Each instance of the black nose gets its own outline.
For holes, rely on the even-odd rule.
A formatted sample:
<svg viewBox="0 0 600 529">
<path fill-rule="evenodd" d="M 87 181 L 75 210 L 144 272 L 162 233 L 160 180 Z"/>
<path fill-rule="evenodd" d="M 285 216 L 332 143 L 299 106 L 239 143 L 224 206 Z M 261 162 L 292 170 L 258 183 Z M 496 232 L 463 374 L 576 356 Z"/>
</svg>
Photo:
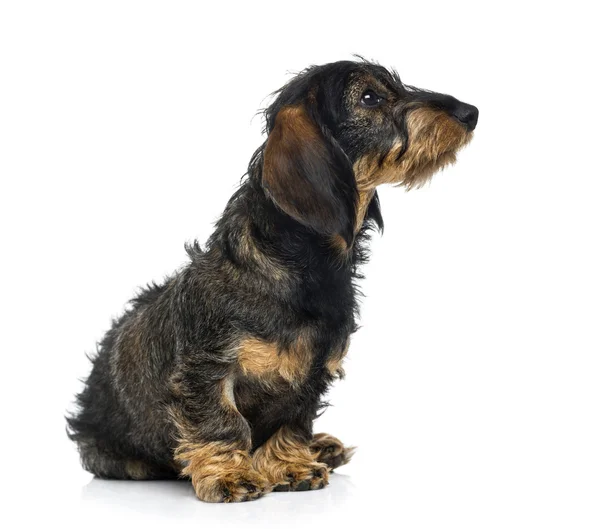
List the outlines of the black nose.
<svg viewBox="0 0 600 529">
<path fill-rule="evenodd" d="M 464 103 L 459 102 L 453 110 L 452 115 L 459 121 L 464 124 L 469 132 L 474 130 L 477 124 L 478 118 L 478 110 L 475 106 Z"/>
</svg>

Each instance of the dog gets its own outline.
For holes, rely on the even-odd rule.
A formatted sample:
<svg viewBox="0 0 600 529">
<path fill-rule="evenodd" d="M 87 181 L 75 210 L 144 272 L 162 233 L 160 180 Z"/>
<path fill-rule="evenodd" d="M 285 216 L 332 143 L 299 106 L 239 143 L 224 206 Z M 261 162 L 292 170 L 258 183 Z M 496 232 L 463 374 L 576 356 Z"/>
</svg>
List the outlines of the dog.
<svg viewBox="0 0 600 529">
<path fill-rule="evenodd" d="M 77 443 L 83 467 L 98 477 L 135 480 L 177 478 L 190 479 L 198 498 L 208 502 L 238 502 L 256 499 L 268 492 L 312 490 L 327 486 L 330 471 L 348 462 L 354 451 L 329 434 L 313 434 L 313 422 L 325 404 L 321 400 L 334 379 L 343 376 L 342 364 L 355 330 L 358 310 L 356 280 L 360 278 L 359 266 L 368 258 L 367 245 L 371 231 L 384 229 L 377 190 L 381 184 L 395 184 L 409 189 L 423 185 L 436 171 L 455 161 L 457 151 L 469 143 L 478 119 L 478 109 L 453 97 L 404 85 L 396 71 L 359 59 L 309 67 L 276 92 L 274 102 L 264 111 L 266 141 L 252 156 L 246 177 L 232 196 L 204 248 L 196 242 L 186 246 L 190 262 L 163 283 L 146 286 L 101 340 L 83 391 L 77 396 L 78 410 L 67 418 L 69 437 Z"/>
</svg>

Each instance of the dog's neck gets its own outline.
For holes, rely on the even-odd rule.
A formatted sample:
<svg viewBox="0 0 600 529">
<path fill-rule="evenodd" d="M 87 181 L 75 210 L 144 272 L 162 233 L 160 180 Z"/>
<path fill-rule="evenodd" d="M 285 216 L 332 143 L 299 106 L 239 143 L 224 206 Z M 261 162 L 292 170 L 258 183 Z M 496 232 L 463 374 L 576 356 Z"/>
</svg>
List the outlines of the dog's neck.
<svg viewBox="0 0 600 529">
<path fill-rule="evenodd" d="M 234 260 L 239 258 L 248 265 L 262 266 L 268 261 L 285 263 L 286 267 L 296 267 L 305 271 L 311 269 L 315 266 L 320 269 L 331 267 L 335 269 L 351 268 L 363 259 L 364 251 L 361 247 L 361 243 L 365 237 L 363 233 L 369 206 L 374 192 L 360 193 L 357 209 L 358 214 L 355 243 L 350 247 L 341 248 L 335 236 L 318 234 L 281 211 L 267 195 L 261 185 L 254 178 L 249 178 L 241 186 L 228 203 L 226 213 L 217 224 L 217 228 L 208 245 L 218 244 L 229 252 Z"/>
</svg>

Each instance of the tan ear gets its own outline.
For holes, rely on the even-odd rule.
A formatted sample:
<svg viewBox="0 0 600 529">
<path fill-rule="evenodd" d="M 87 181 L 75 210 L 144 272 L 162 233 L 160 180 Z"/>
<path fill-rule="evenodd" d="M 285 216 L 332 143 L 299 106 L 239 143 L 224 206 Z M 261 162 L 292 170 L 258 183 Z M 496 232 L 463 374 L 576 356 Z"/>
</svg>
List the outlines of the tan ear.
<svg viewBox="0 0 600 529">
<path fill-rule="evenodd" d="M 340 234 L 350 246 L 353 240 L 357 190 L 352 169 L 349 161 L 341 149 L 332 138 L 328 137 L 303 105 L 283 107 L 277 114 L 265 148 L 262 181 L 264 187 L 279 208 L 302 224 L 322 234 Z"/>
</svg>

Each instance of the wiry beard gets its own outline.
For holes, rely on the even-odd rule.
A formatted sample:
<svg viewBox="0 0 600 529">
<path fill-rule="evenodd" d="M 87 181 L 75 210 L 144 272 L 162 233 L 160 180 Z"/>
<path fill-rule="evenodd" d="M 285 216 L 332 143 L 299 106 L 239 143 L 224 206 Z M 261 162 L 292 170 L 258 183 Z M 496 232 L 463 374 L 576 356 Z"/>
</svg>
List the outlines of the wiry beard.
<svg viewBox="0 0 600 529">
<path fill-rule="evenodd" d="M 387 183 L 403 186 L 410 189 L 424 185 L 437 171 L 456 161 L 456 153 L 470 141 L 472 134 L 444 111 L 422 107 L 409 111 L 406 120 L 406 127 L 408 135 L 408 146 L 404 147 L 406 140 L 399 139 L 383 157 L 379 154 L 364 155 L 355 162 L 354 169 L 359 190 L 366 191 Z"/>
</svg>

